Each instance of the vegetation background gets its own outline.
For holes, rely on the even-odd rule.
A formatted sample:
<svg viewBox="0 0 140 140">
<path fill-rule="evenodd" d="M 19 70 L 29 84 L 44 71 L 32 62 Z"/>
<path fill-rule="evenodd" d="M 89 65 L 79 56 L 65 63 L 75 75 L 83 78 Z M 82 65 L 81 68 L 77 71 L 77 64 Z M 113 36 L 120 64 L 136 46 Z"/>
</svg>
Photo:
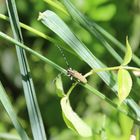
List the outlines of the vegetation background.
<svg viewBox="0 0 140 140">
<path fill-rule="evenodd" d="M 68 140 L 72 139 L 83 140 L 87 139 L 88 140 L 94 139 L 95 140 L 100 140 L 101 136 L 95 133 L 101 130 L 105 118 L 105 129 L 108 139 L 113 140 L 128 140 L 130 135 L 132 126 L 132 120 L 115 109 L 103 100 L 88 91 L 80 86 L 77 86 L 74 90 L 71 96 L 71 104 L 74 110 L 92 127 L 95 132 L 93 138 L 82 138 L 67 128 L 62 118 L 60 103 L 60 99 L 56 94 L 55 86 L 53 82 L 59 72 L 47 64 L 43 62 L 37 57 L 27 53 L 27 56 L 31 70 L 31 74 L 34 82 L 38 101 L 42 116 L 47 136 L 52 140 Z M 84 14 L 89 18 L 93 20 L 114 36 L 117 39 L 125 45 L 125 40 L 127 34 L 134 53 L 140 58 L 140 34 L 139 30 L 140 18 L 140 0 L 125 0 L 121 1 L 115 0 L 73 0 L 74 5 Z M 17 8 L 20 21 L 56 39 L 59 38 L 54 33 L 44 26 L 41 22 L 37 20 L 39 12 L 43 12 L 48 9 L 52 10 L 60 15 L 67 24 L 88 47 L 93 53 L 99 59 L 108 66 L 116 66 L 119 64 L 98 41 L 86 31 L 73 22 L 70 17 L 67 16 L 58 10 L 54 8 L 42 0 L 16 0 Z M 0 79 L 3 84 L 18 115 L 20 121 L 30 136 L 31 135 L 31 131 L 26 105 L 25 98 L 24 98 L 19 67 L 15 50 L 15 47 L 1 39 L 0 40 Z M 42 54 L 64 68 L 68 69 L 63 57 L 57 47 L 52 43 L 26 30 L 22 29 L 23 36 L 25 44 L 34 50 Z M 88 78 L 90 84 L 110 98 L 111 100 L 116 101 L 116 97 L 112 92 L 96 74 Z M 16 133 L 15 129 L 12 124 L 2 105 L 0 103 L 0 133 Z M 85 63 L 73 55 L 64 50 L 66 56 L 71 67 L 83 73 L 87 73 L 90 69 Z M 0 30 L 10 35 L 12 34 L 10 24 L 6 21 L 0 19 Z M 73 82 L 67 76 L 62 76 L 65 91 L 67 91 Z M 0 0 L 0 13 L 7 15 L 7 9 L 4 0 Z M 113 47 L 123 58 L 124 54 L 114 46 Z"/>
</svg>

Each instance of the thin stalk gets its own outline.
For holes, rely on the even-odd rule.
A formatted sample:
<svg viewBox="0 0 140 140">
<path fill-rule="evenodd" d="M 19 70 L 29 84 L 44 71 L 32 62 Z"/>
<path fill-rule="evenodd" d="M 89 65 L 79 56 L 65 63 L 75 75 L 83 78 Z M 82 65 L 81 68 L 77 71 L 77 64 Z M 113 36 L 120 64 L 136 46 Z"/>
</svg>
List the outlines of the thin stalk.
<svg viewBox="0 0 140 140">
<path fill-rule="evenodd" d="M 55 43 L 57 42 L 52 38 L 41 32 L 23 23 L 19 22 L 20 26 L 25 29 L 43 38 L 50 41 L 50 42 Z M 9 18 L 6 16 L 2 14 L 0 14 L 0 18 L 6 21 L 9 21 Z"/>
<path fill-rule="evenodd" d="M 122 66 L 118 66 L 103 68 L 99 68 L 95 69 L 97 68 L 91 70 L 91 71 L 85 74 L 84 77 L 87 77 L 93 74 L 94 73 L 106 71 L 109 71 L 121 69 L 121 68 L 134 71 L 140 71 L 140 68 L 128 66 L 126 66 L 120 65 Z"/>
<path fill-rule="evenodd" d="M 66 11 L 64 6 L 58 1 L 46 0 L 44 0 L 44 1 L 54 7 L 54 8 L 59 10 L 63 12 L 64 14 L 69 15 L 67 11 Z"/>
<path fill-rule="evenodd" d="M 38 57 L 42 60 L 53 66 L 55 68 L 62 72 L 66 75 L 67 75 L 67 71 L 58 65 L 54 63 L 45 57 L 29 48 L 23 44 L 21 43 L 20 43 L 12 38 L 1 32 L 0 33 L 0 37 L 14 44 L 16 44 L 20 47 L 21 47 L 26 50 L 32 54 L 33 54 Z M 96 95 L 107 102 L 116 109 L 120 112 L 128 116 L 137 122 L 138 122 L 138 124 L 140 123 L 137 119 L 128 112 L 125 110 L 120 108 L 120 106 L 118 109 L 118 105 L 114 103 L 108 98 L 100 92 L 94 88 L 87 84 L 84 84 L 77 82 L 84 87 L 89 90 Z M 70 94 L 73 89 L 77 83 L 75 83 L 68 92 L 67 94 Z"/>
<path fill-rule="evenodd" d="M 58 65 L 47 58 L 36 52 L 25 45 L 19 42 L 8 36 L 2 32 L 0 30 L 0 37 L 10 42 L 19 46 L 32 54 L 38 57 L 42 60 L 53 66 L 55 68 L 66 75 L 67 73 L 67 71 Z"/>
<path fill-rule="evenodd" d="M 76 83 L 73 83 L 69 90 L 68 89 L 67 96 L 71 96 L 70 95 L 72 91 L 76 86 L 78 83 L 79 82 L 74 82 Z"/>
</svg>

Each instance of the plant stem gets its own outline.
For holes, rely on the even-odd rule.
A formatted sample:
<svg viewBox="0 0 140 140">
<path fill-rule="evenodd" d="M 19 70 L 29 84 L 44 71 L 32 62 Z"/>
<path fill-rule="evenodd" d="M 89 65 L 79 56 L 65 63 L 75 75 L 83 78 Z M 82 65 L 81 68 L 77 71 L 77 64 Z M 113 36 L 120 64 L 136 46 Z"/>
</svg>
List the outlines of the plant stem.
<svg viewBox="0 0 140 140">
<path fill-rule="evenodd" d="M 135 71 L 140 71 L 140 68 L 133 67 L 129 66 L 125 66 L 121 65 L 119 66 L 112 67 L 102 68 L 92 69 L 92 70 L 84 75 L 84 77 L 87 77 L 93 74 L 94 73 L 106 71 L 117 70 L 123 68 L 121 69 L 125 69 Z"/>
<path fill-rule="evenodd" d="M 69 90 L 68 89 L 67 96 L 71 96 L 70 95 L 72 91 L 79 82 L 74 82 L 76 83 L 73 83 Z"/>
<path fill-rule="evenodd" d="M 35 51 L 31 49 L 25 45 L 19 42 L 8 36 L 2 32 L 0 30 L 0 37 L 10 42 L 19 46 L 32 54 L 33 54 L 42 60 L 51 65 L 58 70 L 66 75 L 67 75 L 67 71 L 58 65 L 47 58 L 43 56 Z"/>
<path fill-rule="evenodd" d="M 52 38 L 41 32 L 23 23 L 19 22 L 21 27 L 39 36 L 45 39 L 50 41 L 51 42 L 56 43 L 56 41 Z M 9 18 L 6 16 L 2 14 L 0 14 L 0 18 L 4 20 L 9 21 Z"/>
</svg>

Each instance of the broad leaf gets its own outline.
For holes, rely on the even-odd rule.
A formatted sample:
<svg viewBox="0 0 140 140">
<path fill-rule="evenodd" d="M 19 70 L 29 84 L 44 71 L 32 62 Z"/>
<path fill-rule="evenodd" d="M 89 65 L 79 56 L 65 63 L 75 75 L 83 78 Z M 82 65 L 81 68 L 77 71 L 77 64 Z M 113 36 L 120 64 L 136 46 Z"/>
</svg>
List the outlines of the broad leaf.
<svg viewBox="0 0 140 140">
<path fill-rule="evenodd" d="M 128 71 L 124 69 L 119 69 L 118 74 L 118 95 L 120 103 L 122 103 L 126 98 L 129 94 L 131 90 L 132 86 L 132 80 L 130 75 Z"/>
<path fill-rule="evenodd" d="M 92 131 L 90 127 L 74 112 L 71 107 L 70 104 L 69 100 L 67 96 L 66 96 L 62 98 L 61 101 L 61 106 L 64 119 L 64 120 L 69 128 L 70 128 L 75 131 L 80 135 L 84 137 L 88 137 L 92 136 Z"/>
<path fill-rule="evenodd" d="M 130 45 L 128 41 L 128 38 L 126 38 L 126 48 L 127 46 L 126 51 L 123 64 L 121 65 L 126 65 L 131 61 L 132 57 L 132 50 Z"/>
</svg>

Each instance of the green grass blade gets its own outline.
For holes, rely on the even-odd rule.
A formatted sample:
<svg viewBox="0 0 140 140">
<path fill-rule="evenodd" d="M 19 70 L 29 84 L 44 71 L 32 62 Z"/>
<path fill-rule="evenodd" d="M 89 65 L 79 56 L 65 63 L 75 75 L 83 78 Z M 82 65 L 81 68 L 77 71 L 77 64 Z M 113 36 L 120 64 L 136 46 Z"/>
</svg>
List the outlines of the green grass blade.
<svg viewBox="0 0 140 140">
<path fill-rule="evenodd" d="M 93 26 L 94 29 L 98 31 L 97 32 L 101 33 L 100 37 L 101 35 L 102 37 L 102 35 L 106 37 L 108 39 L 114 44 L 122 51 L 125 52 L 125 46 L 115 38 L 109 33 L 104 29 L 93 21 L 92 22 L 87 19 L 81 12 L 76 9 L 76 12 L 86 19 L 86 22 L 87 20 L 90 24 L 89 29 L 91 25 L 92 26 Z M 68 15 L 70 14 L 72 17 L 71 13 L 68 14 L 66 10 L 65 7 L 61 6 L 61 8 L 59 7 L 60 5 L 61 4 L 57 5 L 57 3 L 51 0 L 48 1 L 52 1 L 50 2 L 47 1 L 49 0 L 45 0 L 47 3 L 56 8 L 64 13 L 66 13 Z M 132 59 L 139 67 L 140 65 L 140 60 L 134 53 Z M 68 7 L 65 5 L 68 9 L 67 10 L 70 11 L 69 6 Z M 80 19 L 78 22 L 80 23 Z M 75 20 L 77 21 L 76 18 Z M 70 8 L 72 8 L 71 6 Z M 82 25 L 82 22 L 81 23 Z"/>
<path fill-rule="evenodd" d="M 52 6 L 56 9 L 58 9 L 64 13 L 68 15 L 67 11 L 65 10 L 63 6 L 59 1 L 45 0 L 44 1 Z"/>
<path fill-rule="evenodd" d="M 9 116 L 13 124 L 16 129 L 22 140 L 29 140 L 29 139 L 26 133 L 19 122 L 18 123 L 18 119 L 15 111 L 14 110 L 10 101 L 8 98 L 8 97 L 5 91 L 1 82 L 0 83 L 0 100 Z"/>
<path fill-rule="evenodd" d="M 23 87 L 26 101 L 29 115 L 31 126 L 32 131 L 34 139 L 35 140 L 46 140 L 46 136 L 42 119 L 41 114 L 39 109 L 38 104 L 36 97 L 35 91 L 32 79 L 30 75 L 29 76 L 30 71 L 27 60 L 25 52 L 23 49 L 16 46 L 16 49 L 18 57 L 20 68 L 21 74 L 23 78 L 22 79 Z M 7 7 L 10 21 L 12 29 L 14 36 L 15 39 L 23 43 L 23 40 L 21 30 L 20 28 L 18 16 L 15 1 L 13 0 L 6 0 Z"/>
<path fill-rule="evenodd" d="M 72 4 L 69 0 L 61 0 L 67 9 L 69 13 L 73 18 L 74 20 L 81 24 L 85 28 L 100 41 L 106 48 L 115 59 L 120 63 L 122 63 L 123 60 L 122 59 L 119 55 L 111 46 L 98 31 L 92 26 L 91 25 L 84 17 Z"/>
<path fill-rule="evenodd" d="M 29 26 L 21 22 L 19 22 L 21 28 L 22 27 L 24 29 L 25 29 L 40 37 L 41 37 L 53 43 L 55 43 L 55 40 L 47 35 L 41 32 L 36 29 Z M 9 21 L 9 18 L 6 16 L 2 14 L 0 14 L 0 19 L 2 19 L 6 21 Z"/>
<path fill-rule="evenodd" d="M 104 36 L 108 39 L 122 51 L 125 53 L 126 50 L 125 47 L 126 49 L 125 45 L 124 45 L 119 41 L 115 38 L 109 33 L 97 24 L 96 23 L 92 21 L 92 26 L 98 30 L 96 31 L 98 31 Z M 134 54 L 133 54 L 132 59 L 139 67 L 140 65 L 140 58 L 139 58 Z"/>
<path fill-rule="evenodd" d="M 128 105 L 134 109 L 134 114 L 132 114 L 132 112 L 125 111 L 120 108 L 117 108 L 117 105 L 114 103 L 108 98 L 103 94 L 94 88 L 87 84 L 84 84 L 80 83 L 80 85 L 81 85 L 85 88 L 90 91 L 94 94 L 96 95 L 103 100 L 104 100 L 116 109 L 126 115 L 133 119 L 134 121 L 139 123 L 140 119 L 136 117 L 139 115 L 135 115 L 140 113 L 140 109 L 139 108 L 135 102 L 133 100 L 129 99 L 126 100 Z M 0 37 L 6 40 L 11 43 L 15 44 L 29 52 L 39 58 L 43 61 L 47 63 L 53 67 L 66 75 L 67 75 L 67 71 L 61 67 L 45 57 L 38 53 L 21 43 L 12 38 L 1 32 L 0 33 Z"/>
<path fill-rule="evenodd" d="M 47 63 L 59 71 L 65 74 L 66 75 L 67 75 L 67 71 L 58 65 L 47 58 L 42 55 L 31 49 L 25 45 L 12 38 L 4 33 L 0 31 L 0 38 L 2 38 L 11 43 L 17 45 L 17 46 L 22 48 L 34 55 L 41 59 L 43 61 Z"/>
<path fill-rule="evenodd" d="M 2 139 L 7 140 L 21 140 L 21 138 L 17 136 L 7 133 L 0 133 L 0 139 L 4 140 Z"/>
<path fill-rule="evenodd" d="M 105 65 L 97 59 L 83 43 L 74 35 L 68 27 L 54 12 L 48 10 L 43 13 L 41 13 L 39 17 L 40 19 L 43 23 L 45 25 L 58 35 L 58 36 L 74 50 L 80 58 L 88 64 L 92 69 L 97 68 L 101 68 L 105 67 Z M 109 72 L 99 72 L 101 73 L 97 73 L 102 79 L 113 91 L 117 92 L 117 86 L 116 82 L 113 77 L 111 73 Z M 132 102 L 132 104 L 136 104 L 133 106 L 137 107 L 134 109 L 133 107 L 130 109 L 137 110 L 137 114 L 140 119 L 140 109 L 138 105 L 136 103 Z M 132 99 L 127 100 L 126 98 L 127 102 L 127 103 L 133 101 Z"/>
<path fill-rule="evenodd" d="M 93 68 L 100 68 L 105 66 L 102 64 L 97 59 L 83 43 L 76 37 L 75 36 L 66 25 L 56 14 L 51 11 L 48 10 L 46 11 L 40 15 L 40 18 L 43 23 L 53 31 L 59 36 L 61 37 L 63 41 L 67 43 L 78 55 L 81 59 L 85 61 L 87 64 Z M 106 74 L 109 72 L 100 72 L 99 76 L 103 78 L 108 85 L 111 84 L 110 81 L 110 77 L 107 77 L 110 75 Z M 113 85 L 116 83 L 112 83 Z"/>
<path fill-rule="evenodd" d="M 110 52 L 114 54 L 114 58 L 120 58 L 116 56 L 119 55 L 117 54 L 104 38 L 104 36 L 108 39 L 114 44 L 121 50 L 124 52 L 125 52 L 125 46 L 116 39 L 110 34 L 97 24 L 93 21 L 88 20 L 81 12 L 76 9 L 72 3 L 68 0 L 61 0 L 66 7 L 69 13 L 73 18 L 73 19 L 79 23 L 91 33 L 96 36 L 98 40 L 99 39 L 102 43 L 108 50 Z M 135 55 L 134 54 L 132 59 L 139 67 L 140 65 L 140 59 Z M 121 63 L 122 59 L 121 59 L 117 61 Z"/>
</svg>

